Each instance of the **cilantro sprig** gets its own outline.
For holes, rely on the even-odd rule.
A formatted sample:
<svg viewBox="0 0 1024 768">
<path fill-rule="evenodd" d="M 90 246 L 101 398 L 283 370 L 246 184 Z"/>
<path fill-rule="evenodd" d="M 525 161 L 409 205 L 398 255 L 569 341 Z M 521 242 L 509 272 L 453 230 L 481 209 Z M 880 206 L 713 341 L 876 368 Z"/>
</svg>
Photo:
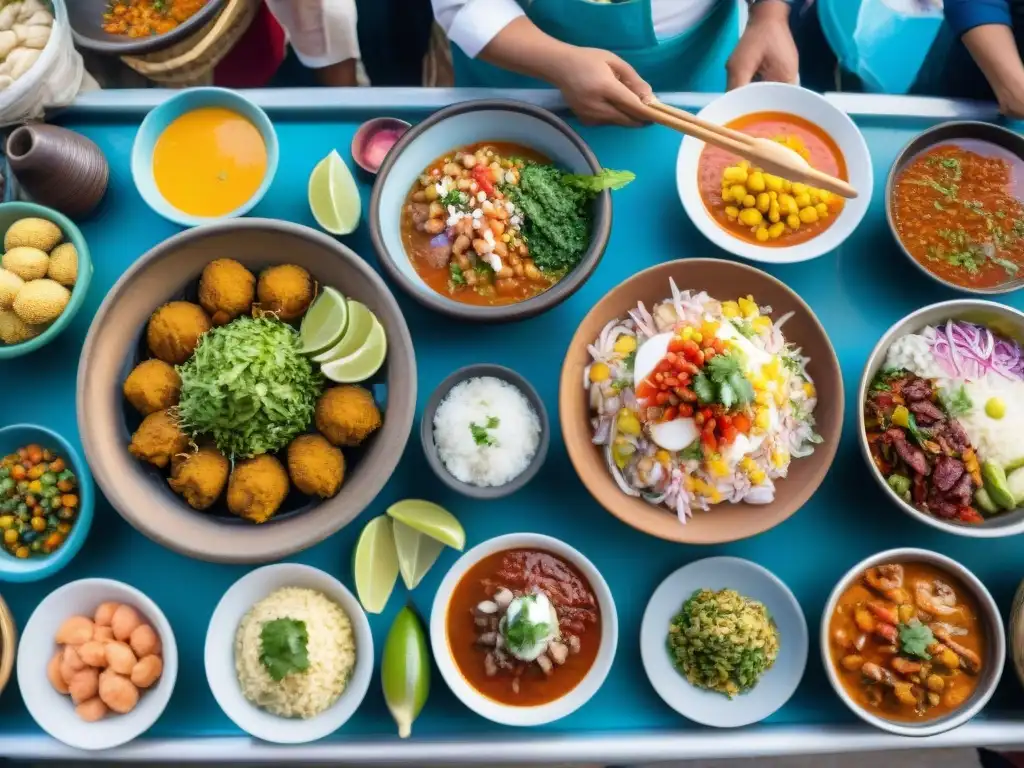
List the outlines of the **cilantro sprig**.
<svg viewBox="0 0 1024 768">
<path fill-rule="evenodd" d="M 693 390 L 702 404 L 718 403 L 727 409 L 737 405 L 750 404 L 754 399 L 754 388 L 744 374 L 742 363 L 742 353 L 732 349 L 729 353 L 714 356 L 693 380 Z"/>
<path fill-rule="evenodd" d="M 523 605 L 512 621 L 506 622 L 503 631 L 505 641 L 509 648 L 515 650 L 528 648 L 537 644 L 547 637 L 551 630 L 551 625 L 546 622 L 532 622 L 528 617 L 528 610 L 527 603 L 536 602 L 536 596 L 532 595 L 522 597 Z"/>
<path fill-rule="evenodd" d="M 929 627 L 915 620 L 908 624 L 899 624 L 898 633 L 901 651 L 908 656 L 913 656 L 929 661 L 931 657 L 927 650 L 935 641 L 935 637 Z"/>
<path fill-rule="evenodd" d="M 262 625 L 260 637 L 261 643 L 260 660 L 272 679 L 279 682 L 289 674 L 306 671 L 309 667 L 308 646 L 308 634 L 305 622 L 289 618 L 270 620 Z"/>
<path fill-rule="evenodd" d="M 483 426 L 479 425 L 474 422 L 470 423 L 469 428 L 476 445 L 485 446 L 493 446 L 497 444 L 495 438 L 489 434 L 487 430 L 497 428 L 500 424 L 500 419 L 497 417 L 489 416 L 486 422 Z"/>
</svg>

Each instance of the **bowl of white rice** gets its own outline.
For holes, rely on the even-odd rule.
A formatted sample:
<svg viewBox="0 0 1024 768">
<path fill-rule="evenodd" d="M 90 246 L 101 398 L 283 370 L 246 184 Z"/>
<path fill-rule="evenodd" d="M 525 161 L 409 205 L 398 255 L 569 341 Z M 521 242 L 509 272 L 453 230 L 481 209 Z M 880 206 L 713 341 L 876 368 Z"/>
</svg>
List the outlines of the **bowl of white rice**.
<svg viewBox="0 0 1024 768">
<path fill-rule="evenodd" d="M 534 477 L 545 460 L 550 438 L 549 422 L 542 400 L 529 382 L 513 370 L 494 364 L 478 364 L 459 369 L 442 381 L 428 401 L 421 422 L 421 437 L 427 461 L 440 479 L 450 488 L 469 497 L 484 500 L 504 497 L 522 488 Z"/>
<path fill-rule="evenodd" d="M 283 744 L 305 743 L 327 736 L 342 726 L 359 707 L 368 689 L 373 670 L 374 654 L 369 622 L 357 599 L 337 579 L 318 569 L 300 564 L 285 563 L 259 568 L 240 579 L 223 595 L 211 619 L 205 645 L 205 667 L 210 688 L 222 709 L 237 726 L 256 738 Z"/>
</svg>

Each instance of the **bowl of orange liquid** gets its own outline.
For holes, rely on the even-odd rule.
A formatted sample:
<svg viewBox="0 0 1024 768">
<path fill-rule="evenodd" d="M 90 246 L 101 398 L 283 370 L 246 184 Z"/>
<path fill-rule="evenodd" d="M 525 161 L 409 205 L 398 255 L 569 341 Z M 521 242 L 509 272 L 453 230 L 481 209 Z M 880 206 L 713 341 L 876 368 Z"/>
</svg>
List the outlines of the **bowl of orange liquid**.
<svg viewBox="0 0 1024 768">
<path fill-rule="evenodd" d="M 233 91 L 219 88 L 195 88 L 176 94 L 149 112 L 139 128 L 132 150 L 132 173 L 135 184 L 144 201 L 158 214 L 182 226 L 190 227 L 245 215 L 264 197 L 276 173 L 279 156 L 278 139 L 269 117 L 255 103 Z"/>
</svg>

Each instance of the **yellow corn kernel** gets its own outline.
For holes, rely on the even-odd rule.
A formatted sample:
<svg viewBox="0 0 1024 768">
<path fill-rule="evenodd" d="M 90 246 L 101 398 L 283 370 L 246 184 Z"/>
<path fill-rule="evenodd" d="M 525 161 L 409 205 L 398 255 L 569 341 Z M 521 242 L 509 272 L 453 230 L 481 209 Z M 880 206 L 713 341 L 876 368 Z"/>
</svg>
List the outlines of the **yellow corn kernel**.
<svg viewBox="0 0 1024 768">
<path fill-rule="evenodd" d="M 738 301 L 739 308 L 744 317 L 749 318 L 756 316 L 759 312 L 757 303 L 750 297 L 741 297 Z"/>
<path fill-rule="evenodd" d="M 769 207 L 769 218 L 774 224 L 780 220 L 781 212 L 780 205 L 777 200 L 771 200 Z"/>
<path fill-rule="evenodd" d="M 749 191 L 757 193 L 762 192 L 766 189 L 766 184 L 764 176 L 761 171 L 755 171 L 750 174 L 746 181 L 746 185 Z"/>
<path fill-rule="evenodd" d="M 759 226 L 755 232 L 755 239 L 759 242 L 765 242 L 769 240 L 769 233 L 768 229 L 764 226 Z"/>
<path fill-rule="evenodd" d="M 739 314 L 739 310 L 738 303 L 734 301 L 724 301 L 722 304 L 722 314 L 727 318 L 736 318 Z"/>
<path fill-rule="evenodd" d="M 747 160 L 741 160 L 739 164 L 739 168 L 740 167 L 746 171 L 749 171 L 751 167 L 750 162 Z"/>
<path fill-rule="evenodd" d="M 793 186 L 791 182 L 787 180 L 783 180 L 783 191 L 790 194 L 793 190 Z"/>
<path fill-rule="evenodd" d="M 744 457 L 740 462 L 740 466 L 745 470 L 750 470 L 756 467 L 756 463 L 749 457 Z"/>
<path fill-rule="evenodd" d="M 627 355 L 636 350 L 637 346 L 636 338 L 628 335 L 620 335 L 613 346 L 615 352 L 622 355 Z"/>
<path fill-rule="evenodd" d="M 779 220 L 778 213 L 774 219 L 769 218 L 773 223 L 769 230 L 769 234 L 771 238 L 775 239 L 781 236 L 785 230 L 785 224 Z"/>
<path fill-rule="evenodd" d="M 823 218 L 827 216 L 829 212 L 828 206 L 824 203 L 819 202 L 814 206 L 819 216 Z"/>
<path fill-rule="evenodd" d="M 818 195 L 820 202 L 827 204 L 831 202 L 832 198 L 832 193 L 822 189 L 818 191 Z"/>
<path fill-rule="evenodd" d="M 763 191 L 756 196 L 756 208 L 766 215 L 769 211 L 771 206 L 771 200 L 768 194 Z"/>
<path fill-rule="evenodd" d="M 767 173 L 763 174 L 766 187 L 769 191 L 780 192 L 783 187 L 783 181 L 780 177 Z"/>
<path fill-rule="evenodd" d="M 820 198 L 818 194 L 818 190 L 814 188 L 811 188 L 808 193 L 810 199 L 811 205 L 816 205 L 820 202 Z"/>
<path fill-rule="evenodd" d="M 589 377 L 591 382 L 596 383 L 606 381 L 610 375 L 610 369 L 605 363 L 597 362 L 590 366 Z"/>
<path fill-rule="evenodd" d="M 664 450 L 658 450 L 655 455 L 655 459 L 660 463 L 664 465 L 668 465 L 671 460 L 671 455 L 668 451 Z"/>
<path fill-rule="evenodd" d="M 755 391 L 755 402 L 759 405 L 766 405 L 769 403 L 771 396 L 769 392 L 763 390 L 761 391 Z"/>
<path fill-rule="evenodd" d="M 809 398 L 815 397 L 816 393 L 815 386 L 810 382 L 808 381 L 803 384 L 803 388 L 805 395 Z"/>
<path fill-rule="evenodd" d="M 716 336 L 719 329 L 720 323 L 713 321 L 703 321 L 700 331 L 703 338 L 712 339 Z"/>
<path fill-rule="evenodd" d="M 683 485 L 686 490 L 690 492 L 694 492 L 696 486 L 695 481 L 693 477 L 689 475 L 685 475 L 683 481 Z"/>
<path fill-rule="evenodd" d="M 794 182 L 792 185 L 792 191 L 794 196 L 796 196 L 807 193 L 809 192 L 809 188 L 806 184 L 798 182 Z"/>
<path fill-rule="evenodd" d="M 798 208 L 802 209 L 811 205 L 810 198 L 807 193 L 803 193 L 794 197 L 795 202 Z"/>
<path fill-rule="evenodd" d="M 913 605 L 907 604 L 902 604 L 898 606 L 898 616 L 901 623 L 908 624 L 916 615 L 916 611 Z"/>
<path fill-rule="evenodd" d="M 789 228 L 795 230 L 799 229 L 801 224 L 800 217 L 796 214 L 791 214 L 787 216 L 786 223 Z"/>
<path fill-rule="evenodd" d="M 759 332 L 763 332 L 769 330 L 772 325 L 772 321 L 770 317 L 761 315 L 752 320 L 752 327 Z M 775 225 L 768 230 L 771 234 L 771 230 L 775 229 Z M 776 226 L 782 227 L 781 224 Z"/>
<path fill-rule="evenodd" d="M 734 220 L 738 217 L 739 213 L 739 209 L 734 206 L 727 206 L 725 209 L 725 214 L 730 220 Z"/>
<path fill-rule="evenodd" d="M 739 166 L 731 166 L 724 169 L 723 174 L 723 180 L 733 182 L 745 183 L 748 179 L 748 175 L 747 170 Z"/>
<path fill-rule="evenodd" d="M 783 450 L 773 451 L 771 458 L 773 465 L 778 468 L 784 467 L 789 461 L 790 457 L 788 451 Z"/>
<path fill-rule="evenodd" d="M 722 502 L 722 495 L 717 489 L 711 488 L 710 490 L 709 499 L 711 503 L 716 504 Z"/>
<path fill-rule="evenodd" d="M 780 390 L 774 392 L 774 399 L 776 406 L 781 407 L 786 403 L 787 397 L 786 393 Z"/>
<path fill-rule="evenodd" d="M 619 431 L 635 437 L 640 435 L 642 431 L 642 427 L 636 415 L 627 408 L 623 408 L 619 412 L 617 419 L 617 427 Z"/>
<path fill-rule="evenodd" d="M 703 340 L 703 335 L 695 330 L 694 331 L 691 337 L 695 343 L 700 344 Z"/>
<path fill-rule="evenodd" d="M 770 361 L 762 366 L 762 371 L 768 378 L 777 378 L 781 372 L 782 368 L 779 356 L 773 356 Z"/>
<path fill-rule="evenodd" d="M 753 485 L 758 485 L 764 482 L 766 478 L 765 472 L 761 468 L 749 473 L 749 477 Z"/>
<path fill-rule="evenodd" d="M 745 187 L 741 185 L 735 185 L 730 188 L 729 194 L 730 198 L 738 203 L 740 203 L 747 194 Z"/>
<path fill-rule="evenodd" d="M 744 208 L 754 208 L 756 205 L 756 199 L 753 194 L 748 194 L 743 197 L 742 204 Z"/>
<path fill-rule="evenodd" d="M 800 221 L 806 224 L 811 224 L 818 221 L 818 212 L 812 207 L 809 206 L 801 208 L 799 215 Z"/>
<path fill-rule="evenodd" d="M 798 213 L 798 208 L 793 197 L 787 194 L 780 194 L 778 200 L 781 212 L 787 215 Z"/>
<path fill-rule="evenodd" d="M 713 475 L 719 477 L 723 477 L 729 474 L 729 467 L 726 461 L 720 458 L 710 460 L 707 464 L 708 471 Z"/>
<path fill-rule="evenodd" d="M 763 217 L 760 211 L 759 212 L 756 208 L 748 207 L 741 211 L 738 218 L 740 222 L 746 226 L 754 227 L 762 223 Z"/>
<path fill-rule="evenodd" d="M 681 336 L 682 340 L 691 340 L 695 331 L 693 327 L 687 326 L 682 329 Z"/>
<path fill-rule="evenodd" d="M 751 384 L 755 391 L 761 391 L 767 389 L 767 380 L 762 374 L 753 374 L 750 379 Z"/>
<path fill-rule="evenodd" d="M 769 409 L 765 407 L 759 407 L 755 413 L 755 426 L 762 430 L 766 430 L 770 427 L 771 419 Z"/>
</svg>

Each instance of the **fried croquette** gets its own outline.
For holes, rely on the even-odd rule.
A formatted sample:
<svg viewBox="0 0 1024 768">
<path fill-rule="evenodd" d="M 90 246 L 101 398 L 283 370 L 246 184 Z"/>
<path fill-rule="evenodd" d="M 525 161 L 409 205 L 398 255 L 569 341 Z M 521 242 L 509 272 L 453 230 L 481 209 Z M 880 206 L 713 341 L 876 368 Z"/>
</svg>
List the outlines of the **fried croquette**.
<svg viewBox="0 0 1024 768">
<path fill-rule="evenodd" d="M 252 458 L 236 462 L 228 483 L 227 502 L 230 513 L 257 523 L 264 523 L 272 517 L 286 498 L 289 490 L 288 474 L 282 464 L 275 458 L 267 453 Z"/>
<path fill-rule="evenodd" d="M 124 396 L 137 411 L 144 416 L 166 409 L 178 404 L 180 396 L 181 380 L 174 367 L 159 359 L 150 359 L 139 364 L 128 376 L 123 387 Z"/>
<path fill-rule="evenodd" d="M 257 295 L 260 307 L 263 311 L 272 312 L 282 321 L 290 321 L 298 318 L 306 311 L 314 297 L 314 282 L 307 270 L 295 265 L 285 264 L 268 268 L 260 274 L 257 289 Z"/>
<path fill-rule="evenodd" d="M 288 471 L 292 482 L 298 490 L 307 495 L 315 495 L 325 498 L 333 497 L 340 489 L 344 479 L 345 463 L 343 453 L 320 434 L 305 434 L 296 438 L 289 444 L 287 454 Z"/>
<path fill-rule="evenodd" d="M 181 495 L 190 506 L 197 510 L 203 510 L 211 506 L 222 494 L 227 483 L 230 467 L 228 459 L 213 446 L 204 446 L 193 452 L 175 455 L 172 460 L 172 472 L 168 482 L 173 491 Z"/>
<path fill-rule="evenodd" d="M 154 312 L 149 321 L 147 329 L 147 343 L 152 354 L 161 360 L 172 365 L 180 365 L 187 361 L 192 355 L 202 335 L 213 327 L 209 317 L 199 305 L 183 301 L 172 301 L 162 306 Z"/>
<path fill-rule="evenodd" d="M 189 445 L 189 438 L 180 428 L 176 419 L 167 409 L 147 415 L 133 436 L 128 450 L 133 456 L 161 468 L 167 467 L 174 455 L 185 452 Z"/>
<path fill-rule="evenodd" d="M 351 385 L 333 387 L 326 390 L 317 402 L 315 413 L 316 428 L 335 446 L 357 446 L 382 425 L 381 415 L 371 393 L 365 388 Z"/>
<path fill-rule="evenodd" d="M 232 259 L 222 258 L 209 263 L 204 269 L 200 279 L 198 296 L 200 305 L 209 314 L 213 325 L 223 325 L 238 317 L 249 313 L 255 296 L 256 277 L 240 263 Z"/>
</svg>

